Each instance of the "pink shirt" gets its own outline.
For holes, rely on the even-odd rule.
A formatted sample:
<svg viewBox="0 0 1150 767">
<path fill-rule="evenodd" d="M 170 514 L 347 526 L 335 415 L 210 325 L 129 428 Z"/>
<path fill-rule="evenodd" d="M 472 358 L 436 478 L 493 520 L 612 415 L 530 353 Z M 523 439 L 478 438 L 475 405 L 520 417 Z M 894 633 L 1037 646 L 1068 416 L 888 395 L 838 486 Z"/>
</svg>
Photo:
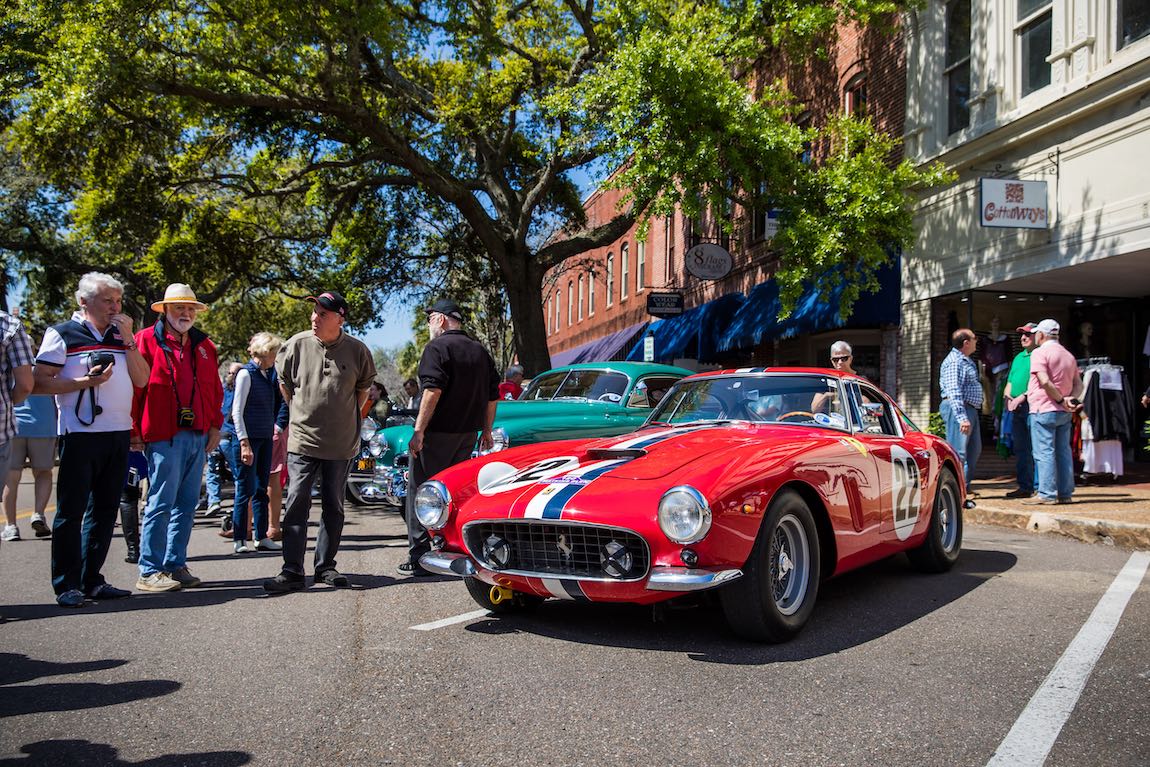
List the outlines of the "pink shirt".
<svg viewBox="0 0 1150 767">
<path fill-rule="evenodd" d="M 1075 357 L 1056 340 L 1049 339 L 1031 353 L 1030 364 L 1030 375 L 1027 396 L 1030 413 L 1061 412 L 1066 410 L 1066 406 L 1051 399 L 1044 387 L 1040 385 L 1037 373 L 1042 372 L 1055 386 L 1063 398 L 1069 396 L 1079 376 L 1079 370 Z"/>
</svg>

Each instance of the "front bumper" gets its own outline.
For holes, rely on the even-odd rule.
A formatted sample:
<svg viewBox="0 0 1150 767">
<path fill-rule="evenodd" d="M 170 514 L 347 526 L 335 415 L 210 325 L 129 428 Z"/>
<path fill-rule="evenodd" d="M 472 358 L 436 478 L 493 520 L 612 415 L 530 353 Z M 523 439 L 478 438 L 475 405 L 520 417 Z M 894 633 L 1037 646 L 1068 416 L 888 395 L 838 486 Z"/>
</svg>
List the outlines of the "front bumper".
<svg viewBox="0 0 1150 767">
<path fill-rule="evenodd" d="M 718 587 L 735 580 L 744 575 L 740 569 L 711 570 L 695 568 L 657 566 L 652 568 L 645 583 L 621 582 L 617 584 L 621 592 L 631 591 L 637 584 L 647 591 L 681 593 L 700 591 Z M 494 583 L 497 577 L 512 583 L 517 580 L 536 579 L 558 579 L 554 574 L 540 573 L 530 576 L 519 574 L 508 576 L 481 567 L 466 554 L 437 551 L 432 551 L 420 557 L 420 565 L 427 570 L 441 575 L 461 577 L 476 577 Z M 611 581 L 597 580 L 593 583 L 597 589 L 615 585 Z"/>
</svg>

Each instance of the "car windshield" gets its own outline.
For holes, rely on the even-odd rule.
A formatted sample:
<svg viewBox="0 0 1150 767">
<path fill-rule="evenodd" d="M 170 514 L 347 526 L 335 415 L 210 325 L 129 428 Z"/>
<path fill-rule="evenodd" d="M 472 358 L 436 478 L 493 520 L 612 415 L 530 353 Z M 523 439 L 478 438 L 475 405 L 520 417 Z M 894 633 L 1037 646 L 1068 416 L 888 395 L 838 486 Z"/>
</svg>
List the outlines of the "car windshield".
<svg viewBox="0 0 1150 767">
<path fill-rule="evenodd" d="M 536 377 L 520 399 L 525 400 L 582 399 L 620 402 L 630 382 L 627 376 L 618 372 L 593 369 L 578 369 L 573 370 L 549 372 Z"/>
<path fill-rule="evenodd" d="M 651 413 L 649 422 L 677 424 L 705 421 L 737 421 L 802 424 L 846 430 L 848 422 L 837 379 L 828 376 L 787 374 L 759 375 L 733 375 L 678 382 Z"/>
</svg>

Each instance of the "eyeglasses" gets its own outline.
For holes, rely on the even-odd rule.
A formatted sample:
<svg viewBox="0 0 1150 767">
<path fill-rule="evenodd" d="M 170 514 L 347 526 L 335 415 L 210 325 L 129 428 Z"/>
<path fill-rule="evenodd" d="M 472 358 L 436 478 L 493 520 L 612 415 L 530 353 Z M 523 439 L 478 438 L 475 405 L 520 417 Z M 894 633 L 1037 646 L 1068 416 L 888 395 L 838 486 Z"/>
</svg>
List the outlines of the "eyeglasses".
<svg viewBox="0 0 1150 767">
<path fill-rule="evenodd" d="M 845 355 L 843 356 L 832 356 L 831 358 L 832 362 L 844 362 L 850 359 L 852 355 Z"/>
</svg>

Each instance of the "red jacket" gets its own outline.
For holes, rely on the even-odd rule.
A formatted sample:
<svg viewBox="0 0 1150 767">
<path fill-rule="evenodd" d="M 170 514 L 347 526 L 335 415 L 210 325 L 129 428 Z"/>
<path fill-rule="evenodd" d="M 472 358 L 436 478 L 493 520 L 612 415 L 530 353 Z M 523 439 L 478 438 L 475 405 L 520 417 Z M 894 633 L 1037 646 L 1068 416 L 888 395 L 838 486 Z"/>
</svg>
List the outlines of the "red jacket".
<svg viewBox="0 0 1150 767">
<path fill-rule="evenodd" d="M 177 405 L 168 361 L 166 355 L 165 323 L 162 317 L 150 328 L 141 329 L 134 338 L 141 354 L 151 367 L 147 386 L 135 390 L 133 405 L 133 436 L 140 436 L 145 443 L 172 439 L 177 431 Z M 196 379 L 193 400 L 190 404 L 195 416 L 194 429 L 200 431 L 221 427 L 223 420 L 222 408 L 223 388 L 218 372 L 218 361 L 216 348 L 206 334 L 194 327 L 188 333 Z M 173 356 L 171 367 L 178 371 L 180 367 Z"/>
</svg>

